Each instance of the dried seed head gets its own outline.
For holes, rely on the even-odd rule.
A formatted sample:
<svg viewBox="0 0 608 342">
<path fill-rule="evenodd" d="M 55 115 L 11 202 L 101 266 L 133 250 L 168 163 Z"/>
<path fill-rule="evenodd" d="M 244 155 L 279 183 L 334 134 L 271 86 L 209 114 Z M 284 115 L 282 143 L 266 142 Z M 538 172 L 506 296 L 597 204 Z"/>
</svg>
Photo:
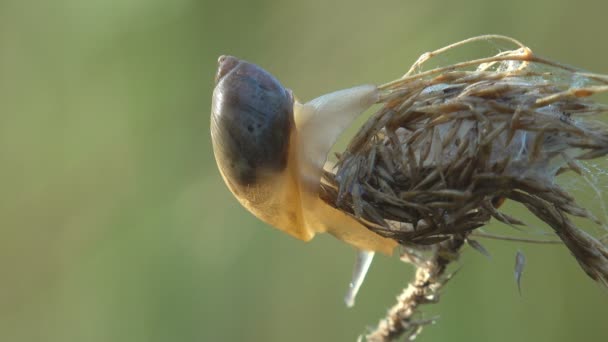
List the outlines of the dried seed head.
<svg viewBox="0 0 608 342">
<path fill-rule="evenodd" d="M 334 172 L 325 172 L 321 194 L 324 200 L 356 218 L 369 229 L 383 236 L 394 239 L 403 245 L 432 245 L 456 235 L 466 235 L 473 230 L 484 225 L 493 217 L 512 225 L 522 223 L 498 211 L 498 205 L 506 198 L 521 202 L 535 215 L 551 226 L 591 277 L 608 284 L 608 248 L 588 234 L 580 230 L 568 219 L 569 215 L 583 217 L 597 223 L 601 222 L 576 202 L 574 198 L 556 182 L 556 175 L 570 171 L 574 176 L 586 173 L 579 160 L 605 157 L 608 152 L 608 127 L 591 118 L 608 110 L 608 106 L 594 101 L 587 96 L 608 91 L 608 77 L 583 72 L 537 57 L 526 47 L 510 38 L 495 36 L 470 39 L 421 56 L 404 77 L 381 86 L 380 108 L 357 133 L 339 159 Z M 517 43 L 517 49 L 426 71 L 420 70 L 424 63 L 432 57 L 468 43 L 491 38 Z"/>
</svg>

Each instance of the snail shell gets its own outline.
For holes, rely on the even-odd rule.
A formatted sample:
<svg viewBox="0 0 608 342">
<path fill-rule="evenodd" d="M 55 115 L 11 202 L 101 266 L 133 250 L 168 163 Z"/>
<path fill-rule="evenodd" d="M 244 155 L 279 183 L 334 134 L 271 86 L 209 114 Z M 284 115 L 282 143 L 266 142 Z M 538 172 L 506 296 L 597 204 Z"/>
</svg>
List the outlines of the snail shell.
<svg viewBox="0 0 608 342">
<path fill-rule="evenodd" d="M 255 185 L 264 174 L 279 173 L 287 167 L 287 163 L 290 135 L 293 125 L 293 98 L 290 91 L 286 90 L 272 75 L 256 65 L 243 61 L 231 56 L 221 56 L 218 61 L 219 65 L 212 102 L 211 130 L 214 152 L 221 171 L 234 188 L 250 187 Z"/>
</svg>

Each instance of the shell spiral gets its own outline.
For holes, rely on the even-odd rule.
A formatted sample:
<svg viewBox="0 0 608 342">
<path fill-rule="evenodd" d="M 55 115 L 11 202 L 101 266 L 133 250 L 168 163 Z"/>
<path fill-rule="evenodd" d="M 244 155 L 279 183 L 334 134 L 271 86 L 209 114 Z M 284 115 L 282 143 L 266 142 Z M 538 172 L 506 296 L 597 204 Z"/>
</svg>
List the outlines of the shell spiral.
<svg viewBox="0 0 608 342">
<path fill-rule="evenodd" d="M 215 87 L 212 100 L 211 133 L 214 152 L 219 169 L 231 190 L 238 192 L 240 188 L 256 187 L 262 175 L 270 175 L 279 173 L 287 167 L 290 137 L 293 126 L 293 97 L 290 91 L 282 86 L 271 74 L 254 64 L 229 56 L 221 56 L 218 61 L 218 68 Z"/>
</svg>

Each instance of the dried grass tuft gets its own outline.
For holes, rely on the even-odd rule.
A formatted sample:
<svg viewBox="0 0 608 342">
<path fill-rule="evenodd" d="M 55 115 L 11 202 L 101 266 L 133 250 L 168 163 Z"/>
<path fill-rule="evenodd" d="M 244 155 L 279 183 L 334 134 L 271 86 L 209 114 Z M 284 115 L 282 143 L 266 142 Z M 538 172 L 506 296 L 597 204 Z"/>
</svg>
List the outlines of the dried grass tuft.
<svg viewBox="0 0 608 342">
<path fill-rule="evenodd" d="M 416 278 L 376 332 L 367 337 L 373 341 L 387 341 L 398 335 L 417 332 L 422 325 L 412 324 L 412 316 L 421 300 L 441 288 L 446 264 L 458 255 L 459 249 L 472 231 L 487 224 L 492 218 L 513 226 L 524 225 L 521 221 L 500 211 L 500 205 L 506 198 L 521 203 L 533 214 L 548 224 L 570 250 L 582 268 L 591 278 L 608 286 L 608 247 L 572 223 L 569 216 L 581 217 L 599 225 L 600 221 L 577 202 L 575 198 L 556 182 L 556 176 L 565 172 L 584 174 L 578 161 L 605 157 L 608 152 L 608 127 L 593 118 L 608 111 L 608 105 L 591 100 L 589 96 L 608 91 L 608 76 L 586 73 L 534 55 L 530 49 L 513 39 L 501 36 L 483 36 L 469 39 L 423 55 L 402 78 L 381 86 L 380 108 L 362 127 L 339 158 L 335 169 L 324 174 L 322 196 L 325 201 L 355 218 L 377 234 L 396 240 L 408 250 L 430 249 L 433 253 L 420 263 Z M 422 67 L 429 59 L 462 46 L 481 41 L 513 43 L 516 48 L 490 56 L 423 71 Z M 449 260 L 442 257 L 447 253 L 454 256 Z"/>
</svg>

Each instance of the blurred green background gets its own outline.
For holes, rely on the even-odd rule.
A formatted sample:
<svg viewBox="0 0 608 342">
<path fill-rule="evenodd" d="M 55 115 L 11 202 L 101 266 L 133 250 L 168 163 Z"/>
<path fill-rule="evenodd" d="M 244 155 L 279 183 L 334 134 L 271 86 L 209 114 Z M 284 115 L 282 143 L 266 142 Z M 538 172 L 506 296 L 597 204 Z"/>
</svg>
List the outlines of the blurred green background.
<svg viewBox="0 0 608 342">
<path fill-rule="evenodd" d="M 267 68 L 303 99 L 362 83 L 379 83 L 399 77 L 421 53 L 467 37 L 487 33 L 511 34 L 542 55 L 598 72 L 608 73 L 605 17 L 608 3 L 594 0 L 485 2 L 467 1 L 328 1 L 60 0 L 48 1 L 0 0 L 0 224 L 0 341 L 353 341 L 380 318 L 411 275 L 411 269 L 394 258 L 378 257 L 353 309 L 346 309 L 342 301 L 353 264 L 354 250 L 326 235 L 306 245 L 264 225 L 241 208 L 225 187 L 217 171 L 210 146 L 209 125 L 210 103 L 217 57 L 221 54 L 234 54 Z M 564 247 L 485 241 L 494 258 L 489 260 L 468 248 L 463 254 L 459 275 L 447 286 L 440 304 L 426 311 L 428 316 L 441 314 L 440 323 L 425 330 L 420 341 L 608 341 L 608 293 L 583 275 Z M 520 248 L 529 258 L 520 297 L 513 279 L 514 254 Z M 510 212 L 525 219 L 529 216 L 516 207 Z"/>
</svg>

